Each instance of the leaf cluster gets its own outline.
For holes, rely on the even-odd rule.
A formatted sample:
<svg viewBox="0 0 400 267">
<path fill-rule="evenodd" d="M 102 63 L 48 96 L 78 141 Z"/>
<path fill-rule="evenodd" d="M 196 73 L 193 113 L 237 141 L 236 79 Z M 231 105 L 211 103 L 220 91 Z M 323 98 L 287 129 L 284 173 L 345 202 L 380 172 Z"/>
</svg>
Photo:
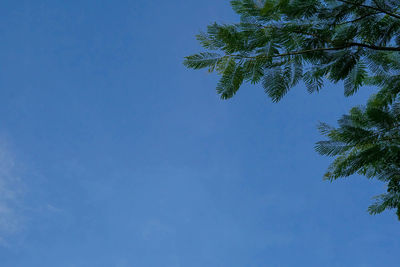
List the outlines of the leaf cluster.
<svg viewBox="0 0 400 267">
<path fill-rule="evenodd" d="M 328 139 L 317 143 L 316 150 L 321 154 L 335 158 L 325 175 L 326 179 L 332 181 L 342 177 L 348 177 L 356 173 L 381 180 L 387 185 L 386 193 L 376 197 L 376 202 L 368 208 L 371 214 L 379 213 L 387 209 L 396 209 L 400 220 L 400 28 L 400 0 L 233 0 L 230 5 L 240 17 L 240 22 L 232 24 L 222 24 L 214 23 L 208 26 L 206 31 L 197 35 L 197 39 L 206 51 L 186 57 L 184 63 L 188 68 L 215 71 L 221 76 L 216 89 L 222 99 L 229 99 L 235 95 L 243 83 L 261 84 L 268 96 L 276 103 L 292 88 L 302 81 L 310 93 L 319 91 L 327 80 L 336 83 L 343 80 L 344 96 L 351 96 L 363 85 L 375 86 L 379 89 L 364 107 L 356 107 L 340 119 L 336 128 L 323 123 L 318 128 Z"/>
<path fill-rule="evenodd" d="M 319 126 L 319 131 L 329 139 L 327 140 L 318 142 L 316 146 L 316 151 L 323 155 L 336 157 L 326 173 L 325 178 L 332 181 L 340 178 L 347 177 L 356 173 L 371 178 L 376 178 L 388 184 L 386 193 L 376 197 L 377 201 L 369 207 L 369 212 L 372 214 L 380 213 L 386 209 L 396 209 L 400 220 L 400 99 L 396 98 L 391 104 L 387 104 L 384 98 L 379 94 L 373 96 L 369 101 L 365 107 L 354 107 L 348 114 L 343 116 L 338 122 L 338 127 L 334 128 L 322 122 Z"/>
<path fill-rule="evenodd" d="M 301 80 L 305 83 L 309 92 L 320 91 L 326 79 L 333 82 L 344 81 L 346 96 L 352 95 L 363 85 L 370 75 L 375 75 L 377 70 L 386 69 L 381 59 L 382 52 L 398 53 L 400 49 L 400 16 L 396 12 L 400 1 L 365 0 L 233 0 L 231 4 L 235 12 L 240 15 L 240 22 L 228 25 L 215 23 L 208 26 L 206 31 L 199 34 L 197 38 L 206 51 L 186 57 L 184 63 L 189 68 L 197 69 L 208 68 L 209 72 L 215 70 L 222 76 L 216 90 L 224 100 L 235 95 L 243 82 L 260 83 L 272 101 L 278 101 Z"/>
</svg>

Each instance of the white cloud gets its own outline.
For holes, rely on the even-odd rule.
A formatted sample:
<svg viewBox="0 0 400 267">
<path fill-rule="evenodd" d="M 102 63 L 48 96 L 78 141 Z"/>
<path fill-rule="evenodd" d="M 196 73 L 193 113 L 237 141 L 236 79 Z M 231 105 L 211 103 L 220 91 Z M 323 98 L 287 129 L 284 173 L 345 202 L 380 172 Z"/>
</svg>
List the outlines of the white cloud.
<svg viewBox="0 0 400 267">
<path fill-rule="evenodd" d="M 15 162 L 14 158 L 4 141 L 0 141 L 0 245 L 7 245 L 7 240 L 9 236 L 16 233 L 21 230 L 22 225 L 21 206 L 23 191 L 23 185 L 18 175 L 18 171 Z"/>
</svg>

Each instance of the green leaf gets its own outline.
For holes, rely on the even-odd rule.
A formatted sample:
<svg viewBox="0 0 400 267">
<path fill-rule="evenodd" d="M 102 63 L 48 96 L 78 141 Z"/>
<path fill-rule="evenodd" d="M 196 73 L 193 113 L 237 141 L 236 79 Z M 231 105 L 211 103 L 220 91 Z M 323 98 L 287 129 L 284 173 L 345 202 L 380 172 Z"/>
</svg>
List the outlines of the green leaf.
<svg viewBox="0 0 400 267">
<path fill-rule="evenodd" d="M 200 69 L 210 67 L 214 67 L 221 59 L 221 55 L 220 55 L 216 53 L 202 52 L 204 53 L 201 53 L 185 57 L 184 64 L 186 67 L 194 69 Z"/>
<path fill-rule="evenodd" d="M 354 94 L 363 84 L 365 79 L 367 76 L 367 70 L 365 65 L 362 61 L 358 61 L 353 68 L 347 77 L 344 82 L 345 94 L 345 96 L 350 96 Z"/>
<path fill-rule="evenodd" d="M 264 76 L 263 85 L 265 91 L 272 100 L 273 102 L 277 102 L 282 99 L 283 96 L 286 95 L 290 88 L 290 69 L 283 70 L 279 67 L 275 67 L 275 68 L 268 70 L 267 74 Z"/>
<path fill-rule="evenodd" d="M 217 86 L 217 93 L 220 94 L 221 98 L 224 99 L 228 99 L 235 95 L 242 83 L 244 78 L 243 75 L 242 67 L 241 66 L 236 64 L 235 60 L 231 59 L 230 59 L 225 70 L 224 71 L 220 80 Z"/>
</svg>

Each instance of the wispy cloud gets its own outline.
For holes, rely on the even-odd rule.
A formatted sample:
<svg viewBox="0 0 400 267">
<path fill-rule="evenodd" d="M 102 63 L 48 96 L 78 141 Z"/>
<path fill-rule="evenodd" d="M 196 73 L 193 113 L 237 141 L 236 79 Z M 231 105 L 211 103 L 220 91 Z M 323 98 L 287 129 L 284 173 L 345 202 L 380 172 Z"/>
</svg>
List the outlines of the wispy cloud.
<svg viewBox="0 0 400 267">
<path fill-rule="evenodd" d="M 20 231 L 22 227 L 22 223 L 21 204 L 23 192 L 23 184 L 20 179 L 14 157 L 3 140 L 0 140 L 0 245 L 7 245 L 9 236 Z"/>
</svg>

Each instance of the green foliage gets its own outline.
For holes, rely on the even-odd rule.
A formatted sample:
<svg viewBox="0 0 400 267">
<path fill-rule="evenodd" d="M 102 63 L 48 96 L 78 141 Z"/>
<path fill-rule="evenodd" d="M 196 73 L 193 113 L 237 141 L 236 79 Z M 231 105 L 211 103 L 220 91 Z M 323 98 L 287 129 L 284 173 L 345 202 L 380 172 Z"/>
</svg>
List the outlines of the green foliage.
<svg viewBox="0 0 400 267">
<path fill-rule="evenodd" d="M 221 62 L 223 58 L 218 54 L 214 53 L 204 52 L 205 53 L 201 53 L 187 57 L 186 66 L 190 68 L 196 69 L 200 69 L 208 67 L 212 70 L 213 70 L 218 63 L 219 62 Z"/>
<path fill-rule="evenodd" d="M 233 0 L 230 5 L 240 17 L 240 22 L 228 25 L 215 23 L 208 26 L 206 31 L 199 34 L 197 39 L 206 51 L 185 58 L 184 64 L 189 68 L 196 69 L 206 68 L 210 71 L 216 71 L 221 77 L 217 87 L 217 92 L 224 100 L 234 96 L 244 82 L 261 85 L 272 101 L 277 102 L 302 80 L 310 94 L 321 90 L 326 80 L 336 83 L 343 80 L 345 96 L 351 96 L 364 85 L 376 86 L 379 90 L 365 106 L 353 108 L 348 115 L 341 117 L 337 129 L 321 123 L 319 129 L 328 139 L 317 144 L 316 149 L 320 154 L 336 158 L 324 177 L 330 181 L 358 173 L 387 183 L 387 193 L 377 197 L 377 202 L 368 208 L 371 214 L 379 213 L 387 209 L 396 209 L 400 220 L 400 145 L 399 141 L 400 121 L 400 0 Z"/>
<path fill-rule="evenodd" d="M 396 44 L 400 42 L 400 16 L 392 12 L 398 8 L 399 1 L 331 0 L 236 0 L 231 2 L 233 9 L 242 17 L 239 23 L 228 25 L 214 23 L 208 27 L 206 32 L 197 36 L 200 43 L 206 50 L 217 51 L 222 54 L 202 53 L 186 57 L 184 64 L 192 69 L 208 68 L 212 71 L 217 65 L 221 75 L 221 85 L 225 84 L 228 76 L 232 76 L 232 64 L 226 64 L 223 57 L 229 57 L 229 61 L 234 60 L 238 70 L 236 81 L 244 80 L 253 83 L 261 83 L 268 95 L 275 101 L 279 101 L 298 81 L 303 80 L 310 92 L 319 91 L 325 78 L 335 82 L 345 80 L 345 96 L 353 95 L 369 76 L 392 64 L 386 55 L 387 63 L 381 57 L 383 51 L 393 51 L 397 54 L 400 49 Z M 223 99 L 231 98 L 235 93 L 226 93 L 218 87 L 218 91 Z M 290 72 L 296 72 L 296 83 L 292 78 Z"/>
<path fill-rule="evenodd" d="M 326 173 L 325 178 L 331 181 L 342 177 L 347 177 L 356 173 L 367 176 L 369 178 L 376 178 L 387 183 L 387 193 L 378 196 L 376 203 L 369 207 L 369 212 L 372 214 L 380 213 L 386 209 L 396 209 L 400 220 L 400 102 L 398 97 L 392 104 L 387 104 L 383 102 L 379 95 L 372 97 L 365 107 L 356 107 L 351 110 L 349 114 L 342 117 L 338 122 L 339 126 L 336 128 L 331 127 L 326 124 L 320 124 L 319 128 L 322 134 L 326 136 L 329 140 L 317 142 L 316 151 L 323 155 L 332 156 L 336 157 Z"/>
<path fill-rule="evenodd" d="M 226 65 L 226 67 L 219 82 L 217 86 L 217 91 L 221 96 L 224 100 L 225 99 L 232 97 L 236 92 L 239 88 L 243 81 L 243 75 L 242 66 L 238 65 L 233 59 L 230 59 Z"/>
</svg>

